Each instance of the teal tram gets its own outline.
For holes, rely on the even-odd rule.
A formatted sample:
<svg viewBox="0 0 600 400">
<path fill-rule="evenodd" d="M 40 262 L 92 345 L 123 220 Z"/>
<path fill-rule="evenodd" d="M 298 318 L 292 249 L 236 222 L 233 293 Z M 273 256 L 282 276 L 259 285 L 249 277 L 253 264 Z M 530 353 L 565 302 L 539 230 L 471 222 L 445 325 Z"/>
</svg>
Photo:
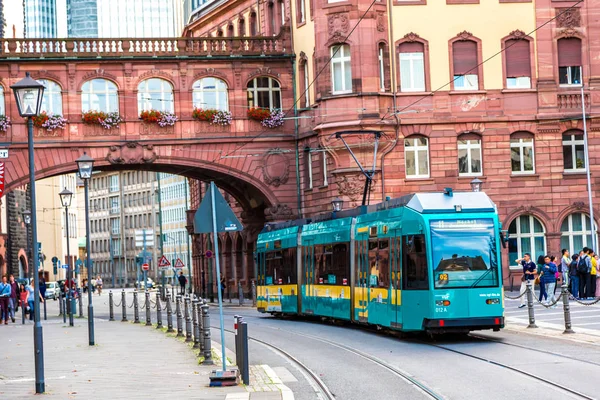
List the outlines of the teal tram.
<svg viewBox="0 0 600 400">
<path fill-rule="evenodd" d="M 492 329 L 496 331 L 504 327 L 504 307 L 501 271 L 501 246 L 504 240 L 495 205 L 484 192 L 454 192 L 448 190 L 443 193 L 416 193 L 373 205 L 321 215 L 312 218 L 265 225 L 258 237 L 256 250 L 257 272 L 257 308 L 262 313 L 317 316 L 410 332 L 423 331 L 438 333 Z"/>
</svg>

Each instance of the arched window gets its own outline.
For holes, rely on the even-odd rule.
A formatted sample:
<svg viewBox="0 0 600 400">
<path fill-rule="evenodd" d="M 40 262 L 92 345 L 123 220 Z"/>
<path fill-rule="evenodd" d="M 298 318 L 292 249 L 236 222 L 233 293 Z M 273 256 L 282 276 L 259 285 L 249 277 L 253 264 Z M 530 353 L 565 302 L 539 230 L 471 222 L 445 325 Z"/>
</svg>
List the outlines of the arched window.
<svg viewBox="0 0 600 400">
<path fill-rule="evenodd" d="M 590 219 L 588 215 L 581 213 L 574 213 L 567 216 L 563 221 L 561 227 L 562 236 L 561 237 L 561 248 L 567 248 L 572 254 L 576 252 L 578 253 L 583 247 L 593 247 L 592 236 L 592 227 Z"/>
<path fill-rule="evenodd" d="M 558 40 L 557 47 L 559 71 L 559 84 L 567 86 L 569 85 L 578 86 L 582 84 L 582 44 L 580 39 L 572 37 L 568 38 L 562 38 Z"/>
<path fill-rule="evenodd" d="M 227 29 L 228 31 L 228 37 L 233 37 L 235 36 L 234 31 L 234 26 L 233 24 L 229 24 Z"/>
<path fill-rule="evenodd" d="M 279 0 L 278 2 L 278 6 L 281 19 L 281 27 L 285 25 L 285 4 L 283 0 Z"/>
<path fill-rule="evenodd" d="M 250 15 L 250 36 L 256 36 L 257 34 L 257 17 L 255 12 L 252 12 Z"/>
<path fill-rule="evenodd" d="M 141 82 L 138 86 L 138 112 L 141 113 L 142 111 L 155 110 L 174 113 L 174 103 L 173 88 L 170 82 L 159 78 L 151 78 Z"/>
<path fill-rule="evenodd" d="M 212 77 L 208 77 L 197 80 L 193 85 L 193 106 L 197 108 L 206 109 L 216 109 L 224 111 L 228 111 L 228 98 L 227 85 L 223 80 Z"/>
<path fill-rule="evenodd" d="M 465 134 L 458 137 L 458 156 L 459 176 L 482 176 L 482 155 L 481 138 L 474 134 Z"/>
<path fill-rule="evenodd" d="M 425 84 L 424 43 L 416 42 L 405 42 L 398 45 L 400 69 L 400 88 L 402 92 L 420 92 L 425 91 L 426 86 Z"/>
<path fill-rule="evenodd" d="M 428 150 L 428 139 L 424 137 L 421 136 L 417 137 L 409 137 L 404 140 L 405 160 L 405 169 L 407 178 L 429 178 L 429 164 L 428 159 L 429 155 Z"/>
<path fill-rule="evenodd" d="M 250 108 L 255 107 L 274 109 L 281 109 L 281 91 L 279 82 L 273 78 L 267 77 L 258 77 L 251 80 L 248 84 L 247 93 L 248 91 L 248 105 Z"/>
<path fill-rule="evenodd" d="M 238 21 L 238 35 L 239 37 L 243 37 L 246 36 L 245 26 L 245 22 L 243 18 L 240 18 Z"/>
<path fill-rule="evenodd" d="M 82 87 L 82 111 L 85 112 L 92 110 L 106 112 L 119 112 L 117 86 L 112 82 L 105 79 L 94 79 L 84 83 Z"/>
<path fill-rule="evenodd" d="M 49 80 L 41 79 L 37 81 L 45 86 L 42 102 L 41 111 L 45 111 L 48 115 L 63 115 L 62 106 L 62 95 L 60 86 L 56 82 Z"/>
<path fill-rule="evenodd" d="M 331 47 L 331 69 L 332 93 L 335 94 L 352 93 L 352 84 L 351 61 L 350 47 L 345 44 L 343 45 L 336 45 Z"/>
<path fill-rule="evenodd" d="M 300 86 L 302 95 L 304 96 L 304 100 L 300 102 L 304 108 L 310 108 L 309 83 L 309 77 L 308 64 L 307 59 L 301 59 L 299 63 Z"/>
<path fill-rule="evenodd" d="M 531 254 L 531 259 L 535 262 L 538 256 L 547 254 L 546 253 L 545 228 L 541 222 L 535 217 L 531 215 L 521 215 L 513 220 L 509 226 L 508 232 L 509 234 L 509 263 L 513 264 L 516 259 L 522 258 L 525 253 Z"/>
<path fill-rule="evenodd" d="M 273 1 L 268 4 L 268 13 L 269 33 L 271 35 L 275 35 L 276 23 L 277 17 L 275 9 L 275 5 Z"/>
<path fill-rule="evenodd" d="M 511 169 L 513 174 L 531 174 L 535 172 L 534 151 L 534 139 L 533 135 L 527 132 L 516 132 L 511 135 L 510 141 L 511 155 Z"/>
<path fill-rule="evenodd" d="M 5 115 L 5 106 L 4 91 L 4 87 L 0 85 L 0 115 Z"/>
</svg>

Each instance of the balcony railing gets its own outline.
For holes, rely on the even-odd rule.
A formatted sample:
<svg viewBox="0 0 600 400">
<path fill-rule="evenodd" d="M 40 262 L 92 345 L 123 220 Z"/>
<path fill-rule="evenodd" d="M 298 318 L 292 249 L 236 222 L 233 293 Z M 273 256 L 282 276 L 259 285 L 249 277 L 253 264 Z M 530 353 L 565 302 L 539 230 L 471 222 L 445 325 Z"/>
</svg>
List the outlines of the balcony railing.
<svg viewBox="0 0 600 400">
<path fill-rule="evenodd" d="M 574 92 L 572 93 L 557 93 L 557 103 L 560 110 L 582 110 L 581 96 L 581 92 Z M 585 101 L 586 109 L 589 109 L 591 105 L 590 101 L 590 97 L 589 93 L 585 93 L 584 96 Z"/>
<path fill-rule="evenodd" d="M 172 56 L 220 56 L 269 55 L 281 55 L 290 50 L 289 29 L 283 29 L 279 36 L 267 37 L 233 37 L 229 38 L 209 37 L 185 38 L 157 38 L 139 39 L 121 38 L 107 39 L 101 38 L 43 39 L 0 39 L 0 58 L 52 58 L 75 57 L 106 57 L 115 56 L 122 57 L 126 56 L 137 57 Z"/>
</svg>

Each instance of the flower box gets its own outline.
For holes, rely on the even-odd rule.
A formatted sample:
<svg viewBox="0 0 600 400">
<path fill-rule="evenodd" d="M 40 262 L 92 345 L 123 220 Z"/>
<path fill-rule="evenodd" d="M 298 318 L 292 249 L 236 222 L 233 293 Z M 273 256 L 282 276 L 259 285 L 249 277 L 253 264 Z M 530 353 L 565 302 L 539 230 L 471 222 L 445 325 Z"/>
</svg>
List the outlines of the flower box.
<svg viewBox="0 0 600 400">
<path fill-rule="evenodd" d="M 45 112 L 43 112 L 38 115 L 33 117 L 33 123 L 37 128 L 44 129 L 50 132 L 54 131 L 58 129 L 65 129 L 68 120 L 57 114 L 49 115 Z"/>
<path fill-rule="evenodd" d="M 140 118 L 146 123 L 152 124 L 152 123 L 156 124 L 161 127 L 174 126 L 178 119 L 173 113 L 155 110 L 147 110 L 140 113 Z"/>
<path fill-rule="evenodd" d="M 82 120 L 84 124 L 91 125 L 99 125 L 103 128 L 109 130 L 115 128 L 119 128 L 119 124 L 123 122 L 120 116 L 117 112 L 112 112 L 108 113 L 101 111 L 90 110 L 86 112 L 82 113 Z"/>
<path fill-rule="evenodd" d="M 263 108 L 250 108 L 248 111 L 248 118 L 261 122 L 261 126 L 272 129 L 284 125 L 284 120 L 285 114 L 283 111 L 276 109 L 271 110 Z"/>
<path fill-rule="evenodd" d="M 225 126 L 231 125 L 232 121 L 232 116 L 230 112 L 221 110 L 213 109 L 206 109 L 194 108 L 192 115 L 193 118 L 199 121 L 206 121 L 211 124 Z"/>
</svg>

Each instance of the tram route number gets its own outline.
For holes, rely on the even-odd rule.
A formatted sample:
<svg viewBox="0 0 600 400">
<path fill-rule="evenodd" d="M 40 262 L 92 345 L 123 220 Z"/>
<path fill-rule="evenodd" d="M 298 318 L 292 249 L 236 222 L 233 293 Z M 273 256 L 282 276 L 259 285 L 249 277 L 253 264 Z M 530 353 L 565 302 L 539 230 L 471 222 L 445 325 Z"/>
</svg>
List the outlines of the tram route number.
<svg viewBox="0 0 600 400">
<path fill-rule="evenodd" d="M 441 281 L 448 281 L 448 275 L 447 273 L 443 273 L 438 275 L 438 280 Z"/>
</svg>

